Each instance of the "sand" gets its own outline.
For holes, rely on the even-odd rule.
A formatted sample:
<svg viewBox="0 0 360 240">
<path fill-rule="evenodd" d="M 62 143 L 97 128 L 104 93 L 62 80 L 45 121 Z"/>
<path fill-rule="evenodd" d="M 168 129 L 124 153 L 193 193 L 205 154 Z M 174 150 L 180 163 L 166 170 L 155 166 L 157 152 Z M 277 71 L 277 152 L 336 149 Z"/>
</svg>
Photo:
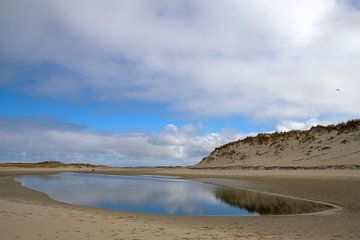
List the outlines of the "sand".
<svg viewBox="0 0 360 240">
<path fill-rule="evenodd" d="M 21 187 L 18 183 L 13 180 L 12 176 L 22 174 L 50 174 L 62 171 L 79 170 L 77 169 L 0 169 L 0 240 L 17 239 L 161 239 L 298 239 L 360 239 L 360 170 L 266 170 L 196 170 L 180 168 L 151 168 L 119 169 L 112 168 L 108 169 L 96 170 L 100 173 L 121 174 L 141 174 L 174 175 L 206 181 L 237 188 L 243 188 L 331 203 L 341 206 L 342 210 L 325 214 L 320 214 L 280 216 L 238 217 L 189 217 L 154 215 L 107 211 L 65 204 L 49 199 L 45 194 Z"/>
<path fill-rule="evenodd" d="M 291 169 L 294 168 L 317 169 L 327 168 L 350 169 L 360 169 L 360 120 L 354 120 L 336 125 L 312 127 L 310 130 L 302 131 L 294 131 L 278 133 L 261 133 L 254 137 L 248 137 L 244 139 L 231 142 L 217 148 L 193 167 L 206 168 L 219 168 L 234 167 L 252 169 L 275 168 Z"/>
</svg>

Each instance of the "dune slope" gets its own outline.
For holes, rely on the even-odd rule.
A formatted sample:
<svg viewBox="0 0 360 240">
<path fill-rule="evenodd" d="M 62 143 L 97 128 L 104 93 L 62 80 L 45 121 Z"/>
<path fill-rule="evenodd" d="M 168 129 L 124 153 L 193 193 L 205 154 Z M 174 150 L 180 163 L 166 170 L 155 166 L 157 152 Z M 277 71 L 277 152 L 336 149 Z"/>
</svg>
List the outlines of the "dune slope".
<svg viewBox="0 0 360 240">
<path fill-rule="evenodd" d="M 277 132 L 269 134 L 259 134 L 254 137 L 250 137 L 229 143 L 217 148 L 193 167 L 196 168 L 230 168 L 234 167 L 250 169 L 262 169 L 285 168 L 287 169 L 306 168 L 360 168 L 360 119 L 334 125 L 313 127 L 309 130 L 305 131 L 296 130 L 287 132 Z"/>
</svg>

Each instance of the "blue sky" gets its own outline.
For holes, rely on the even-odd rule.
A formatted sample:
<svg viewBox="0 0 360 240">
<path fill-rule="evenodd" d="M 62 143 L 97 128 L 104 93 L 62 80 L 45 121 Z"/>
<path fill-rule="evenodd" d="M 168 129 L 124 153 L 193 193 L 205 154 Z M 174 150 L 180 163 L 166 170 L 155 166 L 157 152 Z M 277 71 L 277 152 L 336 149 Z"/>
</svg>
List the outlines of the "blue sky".
<svg viewBox="0 0 360 240">
<path fill-rule="evenodd" d="M 197 162 L 214 148 L 227 142 L 260 132 L 283 131 L 294 129 L 305 129 L 317 124 L 333 123 L 359 117 L 360 101 L 359 67 L 360 61 L 360 13 L 357 2 L 349 0 L 287 1 L 283 0 L 267 1 L 192 1 L 188 0 L 170 1 L 104 1 L 90 0 L 85 6 L 79 1 L 55 1 L 51 2 L 6 0 L 0 4 L 0 162 L 55 160 L 73 162 L 77 161 L 117 165 L 187 165 Z"/>
<path fill-rule="evenodd" d="M 240 130 L 247 132 L 272 131 L 273 127 L 273 123 L 266 121 L 260 122 L 254 121 L 243 116 L 231 117 L 220 117 L 208 119 L 194 118 L 188 117 L 167 111 L 163 104 L 148 103 L 144 102 L 130 103 L 131 105 L 116 104 L 100 102 L 93 102 L 75 103 L 69 100 L 63 101 L 64 100 L 40 97 L 28 96 L 3 89 L 0 93 L 0 106 L 2 115 L 15 118 L 26 116 L 39 119 L 44 118 L 54 118 L 66 122 L 70 122 L 86 126 L 89 130 L 117 131 L 126 132 L 139 130 L 146 131 L 161 131 L 163 127 L 170 123 L 179 126 L 190 124 L 200 124 L 203 126 L 198 130 L 203 133 L 208 132 L 217 132 L 223 129 L 229 129 Z"/>
</svg>

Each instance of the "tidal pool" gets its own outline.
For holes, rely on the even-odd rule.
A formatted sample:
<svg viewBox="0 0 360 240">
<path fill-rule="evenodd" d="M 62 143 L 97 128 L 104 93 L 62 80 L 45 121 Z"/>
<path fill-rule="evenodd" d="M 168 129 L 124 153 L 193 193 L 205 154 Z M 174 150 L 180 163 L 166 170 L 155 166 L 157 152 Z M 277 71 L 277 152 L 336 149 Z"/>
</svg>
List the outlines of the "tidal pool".
<svg viewBox="0 0 360 240">
<path fill-rule="evenodd" d="M 329 207 L 322 204 L 253 192 L 222 187 L 197 181 L 180 179 L 179 178 L 159 176 L 133 176 L 111 175 L 76 173 L 66 173 L 55 175 L 23 176 L 14 177 L 16 181 L 20 182 L 22 186 L 46 193 L 50 198 L 62 202 L 84 206 L 111 210 L 146 213 L 166 214 L 200 216 L 253 216 L 267 214 L 292 214 L 313 212 L 327 209 Z"/>
</svg>

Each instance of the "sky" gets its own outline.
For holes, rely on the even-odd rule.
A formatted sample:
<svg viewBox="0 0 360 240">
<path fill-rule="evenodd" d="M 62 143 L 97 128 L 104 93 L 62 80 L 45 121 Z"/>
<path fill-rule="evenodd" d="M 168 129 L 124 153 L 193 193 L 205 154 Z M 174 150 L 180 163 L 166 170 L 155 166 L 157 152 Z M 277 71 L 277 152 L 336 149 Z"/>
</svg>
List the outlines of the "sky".
<svg viewBox="0 0 360 240">
<path fill-rule="evenodd" d="M 307 129 L 314 125 L 336 123 L 360 117 L 360 0 L 272 0 L 225 0 L 135 0 L 129 1 L 107 0 L 56 0 L 52 1 L 34 0 L 1 0 L 0 5 L 0 162 L 28 162 L 50 160 L 69 162 L 82 162 L 120 166 L 190 165 L 199 161 L 216 147 L 228 142 L 261 132 L 286 131 L 294 129 Z"/>
</svg>

